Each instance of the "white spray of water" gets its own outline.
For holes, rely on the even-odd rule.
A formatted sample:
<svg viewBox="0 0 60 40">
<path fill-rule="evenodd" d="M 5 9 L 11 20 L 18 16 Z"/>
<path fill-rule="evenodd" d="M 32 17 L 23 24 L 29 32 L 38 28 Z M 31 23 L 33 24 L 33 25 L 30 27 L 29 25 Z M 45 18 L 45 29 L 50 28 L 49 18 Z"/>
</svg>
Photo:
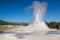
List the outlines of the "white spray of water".
<svg viewBox="0 0 60 40">
<path fill-rule="evenodd" d="M 41 21 L 39 22 L 43 21 L 43 17 L 45 13 L 47 4 L 46 2 L 40 3 L 42 2 L 34 1 L 33 3 L 34 15 L 34 20 L 37 21 Z"/>
<path fill-rule="evenodd" d="M 47 3 L 46 2 L 42 2 L 42 3 L 38 1 L 34 1 L 32 5 L 33 6 L 28 7 L 28 9 L 31 8 L 33 8 L 34 12 L 33 19 L 33 23 L 27 26 L 29 27 L 25 28 L 25 31 L 31 32 L 30 31 L 32 32 L 33 31 L 38 31 L 45 30 L 49 29 L 43 20 L 43 17 L 45 13 L 47 7 Z"/>
</svg>

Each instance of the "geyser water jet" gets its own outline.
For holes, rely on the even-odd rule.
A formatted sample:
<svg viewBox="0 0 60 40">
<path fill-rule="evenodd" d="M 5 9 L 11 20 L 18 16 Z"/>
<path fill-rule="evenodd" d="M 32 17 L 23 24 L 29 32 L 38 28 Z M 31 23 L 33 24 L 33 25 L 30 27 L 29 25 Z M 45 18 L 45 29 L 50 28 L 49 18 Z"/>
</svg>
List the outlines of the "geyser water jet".
<svg viewBox="0 0 60 40">
<path fill-rule="evenodd" d="M 34 13 L 33 18 L 33 22 L 29 25 L 27 25 L 29 26 L 24 29 L 24 30 L 30 32 L 35 31 L 48 30 L 49 29 L 43 20 L 44 15 L 47 7 L 47 3 L 45 2 L 34 1 L 31 7 L 28 8 L 33 8 Z"/>
</svg>

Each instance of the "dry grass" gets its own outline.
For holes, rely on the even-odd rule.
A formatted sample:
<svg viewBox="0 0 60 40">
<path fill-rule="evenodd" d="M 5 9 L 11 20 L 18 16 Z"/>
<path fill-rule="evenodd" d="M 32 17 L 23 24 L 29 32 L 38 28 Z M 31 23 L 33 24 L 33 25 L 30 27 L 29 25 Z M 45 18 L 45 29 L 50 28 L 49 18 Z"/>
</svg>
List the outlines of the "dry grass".
<svg viewBox="0 0 60 40">
<path fill-rule="evenodd" d="M 18 25 L 11 25 L 11 27 L 9 27 L 9 25 L 8 26 L 7 25 L 4 25 L 4 26 L 0 27 L 0 31 L 5 31 L 6 30 L 12 29 L 18 27 Z M 7 27 L 4 27 L 4 26 L 7 26 Z M 1 25 L 0 25 L 1 26 Z"/>
</svg>

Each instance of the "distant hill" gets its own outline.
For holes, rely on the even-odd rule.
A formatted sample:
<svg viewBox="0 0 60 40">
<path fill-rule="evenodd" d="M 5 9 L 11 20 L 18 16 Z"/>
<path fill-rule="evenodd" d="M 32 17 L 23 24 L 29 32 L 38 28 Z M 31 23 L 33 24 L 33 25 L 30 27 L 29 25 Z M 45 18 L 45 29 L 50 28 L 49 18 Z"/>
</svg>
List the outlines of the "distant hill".
<svg viewBox="0 0 60 40">
<path fill-rule="evenodd" d="M 28 25 L 30 23 L 28 23 L 20 22 L 22 23 L 18 22 L 9 22 L 1 20 L 0 21 L 0 25 Z"/>
<path fill-rule="evenodd" d="M 1 20 L 0 21 L 0 25 L 5 25 L 10 24 L 8 22 Z"/>
</svg>

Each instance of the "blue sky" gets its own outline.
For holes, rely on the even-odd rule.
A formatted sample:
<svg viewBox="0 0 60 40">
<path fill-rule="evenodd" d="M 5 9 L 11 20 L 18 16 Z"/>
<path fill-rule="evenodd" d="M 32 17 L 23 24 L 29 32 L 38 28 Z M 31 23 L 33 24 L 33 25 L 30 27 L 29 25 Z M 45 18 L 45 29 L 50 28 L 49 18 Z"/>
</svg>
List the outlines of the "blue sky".
<svg viewBox="0 0 60 40">
<path fill-rule="evenodd" d="M 34 0 L 0 0 L 0 20 L 3 20 L 11 22 L 32 22 L 33 16 L 33 12 L 31 11 L 26 11 L 28 10 L 24 11 L 24 9 L 31 5 Z M 48 4 L 47 10 L 44 18 L 44 21 L 58 21 L 56 22 L 60 21 L 60 0 L 37 0 L 39 1 L 43 2 L 41 1 L 46 1 Z"/>
</svg>

